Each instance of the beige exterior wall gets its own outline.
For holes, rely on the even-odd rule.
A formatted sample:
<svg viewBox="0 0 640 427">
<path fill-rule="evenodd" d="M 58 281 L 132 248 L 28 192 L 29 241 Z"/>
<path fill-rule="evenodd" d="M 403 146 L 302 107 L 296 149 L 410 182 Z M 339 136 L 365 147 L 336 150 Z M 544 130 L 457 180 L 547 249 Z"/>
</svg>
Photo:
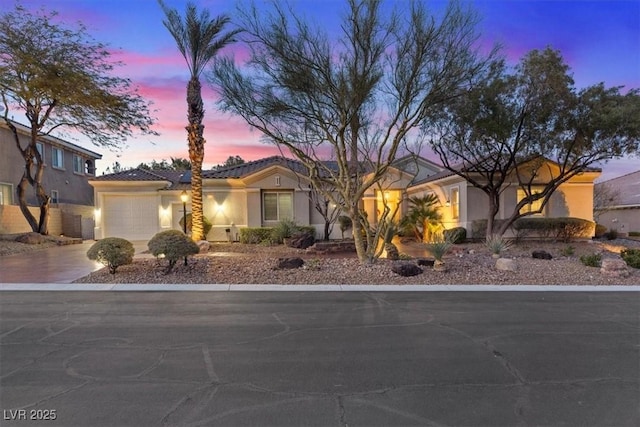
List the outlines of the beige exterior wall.
<svg viewBox="0 0 640 427">
<path fill-rule="evenodd" d="M 52 190 L 58 191 L 59 204 L 93 205 L 93 200 L 94 191 L 87 181 L 95 175 L 74 172 L 73 163 L 74 154 L 83 159 L 83 163 L 88 160 L 92 162 L 95 171 L 96 157 L 89 155 L 89 151 L 80 148 L 74 149 L 72 144 L 63 145 L 62 141 L 57 139 L 44 137 L 39 140 L 43 145 L 44 150 L 43 157 L 44 169 L 42 182 L 46 192 L 50 195 Z M 22 177 L 25 165 L 24 161 L 15 144 L 13 135 L 4 122 L 0 120 L 0 182 L 12 185 L 12 197 L 11 204 L 17 204 L 16 187 Z M 52 150 L 54 146 L 63 151 L 63 168 L 52 168 Z M 36 206 L 37 202 L 34 192 L 29 188 L 27 195 L 27 204 Z M 23 147 L 28 145 L 28 136 L 19 132 L 19 138 Z"/>
<path fill-rule="evenodd" d="M 54 235 L 59 235 L 63 234 L 70 237 L 92 238 L 93 234 L 93 230 L 92 221 L 86 222 L 93 219 L 93 207 L 80 205 L 73 205 L 65 204 L 58 207 L 50 207 L 49 234 Z M 0 205 L 0 234 L 10 234 L 31 232 L 32 230 L 19 207 L 15 205 Z M 37 218 L 39 217 L 39 208 L 35 207 L 29 207 L 30 212 Z"/>
<path fill-rule="evenodd" d="M 598 220 L 598 223 L 603 225 L 609 229 L 615 229 L 621 234 L 626 234 L 633 231 L 636 232 L 640 232 L 640 207 L 633 207 L 635 208 L 614 209 L 601 213 Z"/>
</svg>

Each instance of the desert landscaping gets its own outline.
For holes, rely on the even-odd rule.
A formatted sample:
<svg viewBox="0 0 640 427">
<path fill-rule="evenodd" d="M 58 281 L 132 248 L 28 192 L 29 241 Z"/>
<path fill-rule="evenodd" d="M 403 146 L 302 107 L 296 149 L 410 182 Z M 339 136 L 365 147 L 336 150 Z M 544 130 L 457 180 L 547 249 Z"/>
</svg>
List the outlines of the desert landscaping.
<svg viewBox="0 0 640 427">
<path fill-rule="evenodd" d="M 603 260 L 620 258 L 618 252 L 622 249 L 640 247 L 640 241 L 617 239 L 613 241 L 587 241 L 564 243 L 525 242 L 512 246 L 502 256 L 515 261 L 516 271 L 500 271 L 496 269 L 496 261 L 483 243 L 472 243 L 455 245 L 451 253 L 445 256 L 446 272 L 435 271 L 429 266 L 420 266 L 424 273 L 409 277 L 403 277 L 391 271 L 394 263 L 403 262 L 418 264 L 419 259 L 429 258 L 421 243 L 406 241 L 399 246 L 413 255 L 401 261 L 393 261 L 382 258 L 370 265 L 361 265 L 353 253 L 319 254 L 280 245 L 271 246 L 234 243 L 212 243 L 208 252 L 190 258 L 187 267 L 180 261 L 171 273 L 165 275 L 163 262 L 148 255 L 136 258 L 132 264 L 119 267 L 116 274 L 112 275 L 104 268 L 76 281 L 76 283 L 178 283 L 201 284 L 370 284 L 374 285 L 391 284 L 405 285 L 446 284 L 553 285 L 640 285 L 640 270 L 627 267 L 627 277 L 602 273 L 600 268 L 582 265 L 580 256 L 600 253 Z M 280 258 L 301 257 L 304 261 L 302 267 L 293 269 L 277 268 Z M 551 254 L 552 259 L 534 259 L 531 254 L 535 250 L 541 250 Z"/>
</svg>

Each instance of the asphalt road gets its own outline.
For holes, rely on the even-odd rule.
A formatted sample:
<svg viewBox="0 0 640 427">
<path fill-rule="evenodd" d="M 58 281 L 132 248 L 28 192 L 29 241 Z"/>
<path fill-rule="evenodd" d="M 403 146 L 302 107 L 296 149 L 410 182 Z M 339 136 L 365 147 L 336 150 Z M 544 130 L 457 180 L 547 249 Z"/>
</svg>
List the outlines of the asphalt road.
<svg viewBox="0 0 640 427">
<path fill-rule="evenodd" d="M 0 297 L 0 422 L 2 426 L 382 426 L 636 426 L 640 425 L 640 293 L 515 292 L 337 293 L 267 292 L 1 292 Z"/>
</svg>

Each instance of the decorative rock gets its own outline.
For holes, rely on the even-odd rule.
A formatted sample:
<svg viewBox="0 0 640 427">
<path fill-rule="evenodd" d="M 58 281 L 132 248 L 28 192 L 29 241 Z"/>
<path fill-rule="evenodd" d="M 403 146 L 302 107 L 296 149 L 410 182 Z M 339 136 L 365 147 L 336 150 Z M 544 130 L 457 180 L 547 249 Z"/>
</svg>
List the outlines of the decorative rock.
<svg viewBox="0 0 640 427">
<path fill-rule="evenodd" d="M 302 267 L 304 263 L 304 260 L 298 257 L 293 257 L 291 258 L 279 258 L 277 264 L 276 269 L 294 269 Z"/>
<path fill-rule="evenodd" d="M 391 267 L 392 271 L 397 274 L 403 277 L 415 276 L 423 273 L 423 270 L 415 264 L 410 262 L 399 261 L 401 262 L 394 262 Z"/>
<path fill-rule="evenodd" d="M 314 245 L 315 241 L 314 236 L 309 233 L 300 233 L 295 235 L 294 235 L 286 241 L 287 246 L 289 247 L 301 249 L 306 249 Z"/>
<path fill-rule="evenodd" d="M 628 277 L 630 273 L 625 262 L 621 259 L 604 259 L 602 262 L 600 272 L 604 275 L 614 277 L 619 277 L 621 278 Z"/>
<path fill-rule="evenodd" d="M 435 260 L 434 259 L 420 258 L 421 259 L 417 259 L 417 265 L 420 266 L 424 266 L 433 267 L 435 262 Z"/>
<path fill-rule="evenodd" d="M 21 235 L 15 238 L 15 241 L 26 244 L 33 245 L 45 243 L 47 240 L 44 236 L 38 233 L 32 232 Z"/>
<path fill-rule="evenodd" d="M 200 253 L 205 253 L 209 252 L 211 245 L 208 241 L 204 240 L 201 240 L 196 243 L 200 249 L 199 252 Z"/>
<path fill-rule="evenodd" d="M 398 260 L 399 258 L 399 253 L 397 247 L 392 243 L 385 243 L 384 248 L 385 252 L 386 250 L 386 255 L 387 259 L 392 260 Z"/>
<path fill-rule="evenodd" d="M 496 262 L 496 269 L 502 271 L 509 271 L 513 272 L 517 271 L 517 265 L 515 260 L 514 259 L 504 258 L 499 258 Z"/>
<path fill-rule="evenodd" d="M 532 253 L 532 257 L 536 259 L 541 259 L 550 260 L 553 258 L 551 254 L 543 250 L 534 250 Z"/>
</svg>

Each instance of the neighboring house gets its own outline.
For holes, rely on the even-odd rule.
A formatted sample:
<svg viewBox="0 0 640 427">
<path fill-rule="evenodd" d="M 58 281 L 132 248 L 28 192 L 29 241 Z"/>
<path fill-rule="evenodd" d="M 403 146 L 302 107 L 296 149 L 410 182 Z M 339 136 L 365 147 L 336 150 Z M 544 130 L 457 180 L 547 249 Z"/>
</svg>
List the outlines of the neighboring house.
<svg viewBox="0 0 640 427">
<path fill-rule="evenodd" d="M 296 160 L 275 156 L 221 169 L 203 171 L 203 188 L 204 214 L 214 225 L 206 239 L 214 241 L 228 240 L 227 229 L 234 238 L 242 227 L 274 226 L 282 219 L 292 219 L 301 225 L 313 225 L 321 236 L 325 219 L 314 209 L 309 197 L 310 190 L 302 165 Z M 98 177 L 88 182 L 95 188 L 96 211 L 96 238 L 117 236 L 133 240 L 147 240 L 160 231 L 167 229 L 180 229 L 179 222 L 183 215 L 183 205 L 180 199 L 181 192 L 190 190 L 190 172 L 149 171 L 136 169 Z M 466 183 L 463 179 L 447 171 L 435 163 L 416 156 L 407 156 L 397 160 L 379 185 L 371 188 L 363 197 L 363 206 L 371 223 L 376 224 L 385 203 L 390 207 L 395 219 L 400 219 L 408 210 L 408 197 L 434 192 L 440 199 L 446 228 L 464 226 L 470 234 L 473 219 L 485 218 L 487 210 L 486 196 Z M 592 220 L 593 181 L 599 174 L 598 170 L 582 174 L 562 185 L 544 211 L 546 216 L 572 216 Z M 519 193 L 514 185 L 503 193 L 504 200 L 500 218 L 504 217 L 515 204 Z M 340 238 L 340 231 L 335 226 L 332 237 Z"/>
<path fill-rule="evenodd" d="M 93 226 L 87 223 L 93 220 L 94 191 L 87 181 L 95 175 L 95 162 L 101 159 L 101 155 L 72 143 L 53 136 L 42 136 L 38 138 L 37 147 L 44 164 L 42 182 L 45 189 L 51 198 L 51 208 L 50 230 L 51 234 L 64 234 L 75 237 L 93 238 Z M 4 121 L 0 119 L 0 207 L 2 215 L 0 219 L 0 232 L 7 233 L 30 231 L 27 221 L 19 210 L 16 189 L 22 177 L 25 166 L 24 160 L 16 146 L 13 133 Z M 18 131 L 21 146 L 26 148 L 30 135 L 30 128 L 15 122 L 13 123 Z M 29 206 L 38 206 L 34 190 L 29 186 L 27 193 L 27 202 Z M 85 226 L 78 225 L 85 219 Z"/>
<path fill-rule="evenodd" d="M 616 196 L 613 205 L 604 207 L 600 211 L 598 217 L 598 222 L 609 229 L 614 229 L 623 234 L 631 232 L 640 232 L 640 170 L 610 180 L 595 184 L 596 187 L 601 186 L 607 186 L 615 190 Z"/>
</svg>

